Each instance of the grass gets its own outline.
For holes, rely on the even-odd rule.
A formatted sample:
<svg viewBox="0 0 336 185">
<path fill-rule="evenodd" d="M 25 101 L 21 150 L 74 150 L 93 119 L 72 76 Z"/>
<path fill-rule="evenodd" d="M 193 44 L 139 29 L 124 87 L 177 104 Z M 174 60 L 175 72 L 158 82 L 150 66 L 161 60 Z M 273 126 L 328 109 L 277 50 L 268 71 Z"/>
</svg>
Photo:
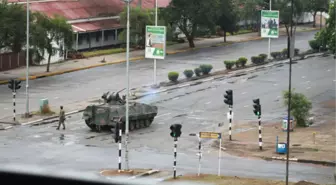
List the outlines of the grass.
<svg viewBox="0 0 336 185">
<path fill-rule="evenodd" d="M 103 55 L 115 54 L 119 53 L 126 52 L 126 49 L 124 48 L 113 48 L 111 49 L 96 50 L 94 51 L 83 52 L 83 55 L 86 57 L 91 57 Z"/>
<path fill-rule="evenodd" d="M 247 29 L 241 29 L 243 30 L 239 30 L 236 34 L 235 32 L 234 35 L 238 35 L 243 34 L 251 33 L 254 31 Z M 228 33 L 227 32 L 227 36 L 230 36 L 232 34 Z"/>
<path fill-rule="evenodd" d="M 244 178 L 233 176 L 235 177 L 223 176 L 211 175 L 207 175 L 201 174 L 200 176 L 194 175 L 189 175 L 185 176 L 177 177 L 177 179 L 170 179 L 166 181 L 191 181 L 203 183 L 206 183 L 216 185 L 285 185 L 285 181 L 277 181 L 265 179 L 260 179 Z M 296 183 L 289 182 L 290 185 L 315 185 L 315 184 L 307 182 L 301 182 L 303 181 Z"/>
</svg>

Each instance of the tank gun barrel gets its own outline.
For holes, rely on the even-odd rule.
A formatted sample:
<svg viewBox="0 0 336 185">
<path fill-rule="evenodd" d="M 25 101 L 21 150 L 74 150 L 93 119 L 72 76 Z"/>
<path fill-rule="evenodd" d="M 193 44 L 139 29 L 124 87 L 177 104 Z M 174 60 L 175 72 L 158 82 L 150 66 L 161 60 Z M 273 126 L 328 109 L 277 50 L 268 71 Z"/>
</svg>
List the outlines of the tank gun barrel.
<svg viewBox="0 0 336 185">
<path fill-rule="evenodd" d="M 119 93 L 125 90 L 127 88 L 124 88 L 122 89 L 116 93 Z"/>
</svg>

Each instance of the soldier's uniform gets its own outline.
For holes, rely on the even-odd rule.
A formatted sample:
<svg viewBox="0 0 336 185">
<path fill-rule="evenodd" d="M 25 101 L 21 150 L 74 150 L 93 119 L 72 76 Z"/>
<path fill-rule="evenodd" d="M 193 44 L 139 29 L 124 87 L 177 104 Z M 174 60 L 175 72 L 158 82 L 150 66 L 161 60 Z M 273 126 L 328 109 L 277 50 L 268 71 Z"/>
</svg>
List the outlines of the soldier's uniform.
<svg viewBox="0 0 336 185">
<path fill-rule="evenodd" d="M 63 127 L 63 130 L 65 130 L 65 123 L 64 125 L 65 117 L 65 111 L 63 110 L 63 106 L 60 107 L 59 119 L 59 123 L 57 129 L 58 131 L 62 123 Z"/>
</svg>

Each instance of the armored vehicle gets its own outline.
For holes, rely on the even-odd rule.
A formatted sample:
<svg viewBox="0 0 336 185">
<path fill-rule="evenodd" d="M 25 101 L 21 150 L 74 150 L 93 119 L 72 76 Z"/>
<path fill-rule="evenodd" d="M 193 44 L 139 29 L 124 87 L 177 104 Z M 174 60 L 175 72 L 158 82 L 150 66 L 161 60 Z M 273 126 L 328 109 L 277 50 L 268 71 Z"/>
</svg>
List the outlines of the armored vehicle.
<svg viewBox="0 0 336 185">
<path fill-rule="evenodd" d="M 89 127 L 93 130 L 98 132 L 102 130 L 115 128 L 117 123 L 119 123 L 124 133 L 125 130 L 126 116 L 126 104 L 125 95 L 121 99 L 119 95 L 120 91 L 115 93 L 110 94 L 110 92 L 105 93 L 101 96 L 104 101 L 103 105 L 90 105 L 86 107 L 83 113 L 83 118 L 88 127 Z M 147 104 L 134 102 L 129 102 L 129 131 L 131 131 L 143 128 L 150 126 L 158 112 L 158 108 Z"/>
</svg>

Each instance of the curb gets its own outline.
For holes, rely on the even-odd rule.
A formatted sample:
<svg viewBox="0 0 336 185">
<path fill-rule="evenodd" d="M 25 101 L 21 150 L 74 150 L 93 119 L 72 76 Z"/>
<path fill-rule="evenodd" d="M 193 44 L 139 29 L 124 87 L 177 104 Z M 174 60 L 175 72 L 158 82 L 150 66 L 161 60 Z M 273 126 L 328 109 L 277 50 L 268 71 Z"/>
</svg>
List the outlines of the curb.
<svg viewBox="0 0 336 185">
<path fill-rule="evenodd" d="M 13 128 L 13 126 L 0 126 L 0 130 L 7 130 Z"/>
<path fill-rule="evenodd" d="M 45 118 L 32 121 L 20 124 L 21 126 L 32 125 L 30 124 L 35 125 L 40 125 L 44 124 L 51 123 L 58 121 L 59 116 L 53 116 Z M 65 116 L 66 116 L 78 113 L 84 111 L 84 109 L 80 110 L 77 110 L 66 113 Z M 51 121 L 46 123 L 45 123 L 46 121 Z M 43 123 L 40 123 L 41 122 Z"/>
<path fill-rule="evenodd" d="M 328 166 L 336 166 L 336 163 L 335 162 L 327 161 L 323 161 L 311 160 L 303 159 L 293 158 L 289 158 L 289 161 L 292 161 L 302 163 L 307 163 L 323 165 Z M 274 156 L 272 157 L 263 157 L 261 158 L 272 160 L 277 160 L 286 161 L 287 159 L 283 157 L 280 157 Z"/>
<path fill-rule="evenodd" d="M 137 175 L 133 176 L 130 178 L 128 179 L 133 179 L 143 177 L 152 175 L 160 172 L 160 170 L 155 170 L 157 169 L 153 170 L 150 170 L 146 172 L 141 173 Z"/>
</svg>

